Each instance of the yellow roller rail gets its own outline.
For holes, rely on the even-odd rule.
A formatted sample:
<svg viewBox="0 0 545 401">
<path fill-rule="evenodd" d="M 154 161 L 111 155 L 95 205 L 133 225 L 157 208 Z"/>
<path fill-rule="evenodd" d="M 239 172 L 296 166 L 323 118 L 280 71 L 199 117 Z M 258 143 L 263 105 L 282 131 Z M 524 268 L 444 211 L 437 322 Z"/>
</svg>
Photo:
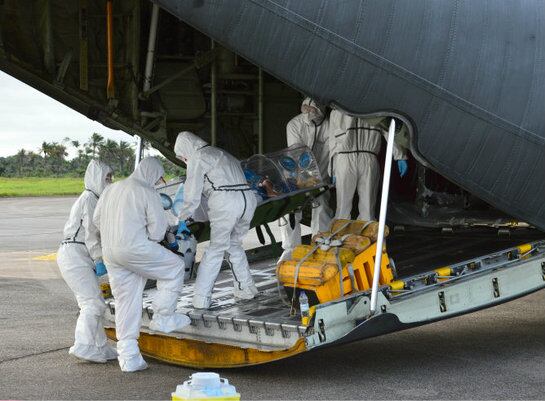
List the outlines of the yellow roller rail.
<svg viewBox="0 0 545 401">
<path fill-rule="evenodd" d="M 532 244 L 523 244 L 518 246 L 517 247 L 517 248 L 521 254 L 524 254 L 532 250 Z"/>
<path fill-rule="evenodd" d="M 266 363 L 290 357 L 307 351 L 304 339 L 300 338 L 290 349 L 276 351 L 263 351 L 251 348 L 242 348 L 234 346 L 206 342 L 189 339 L 182 339 L 161 335 L 153 335 L 141 332 L 139 340 L 140 351 L 145 355 L 169 363 L 194 368 L 232 368 L 248 366 Z M 106 334 L 110 339 L 115 340 L 115 329 L 106 327 Z"/>
</svg>

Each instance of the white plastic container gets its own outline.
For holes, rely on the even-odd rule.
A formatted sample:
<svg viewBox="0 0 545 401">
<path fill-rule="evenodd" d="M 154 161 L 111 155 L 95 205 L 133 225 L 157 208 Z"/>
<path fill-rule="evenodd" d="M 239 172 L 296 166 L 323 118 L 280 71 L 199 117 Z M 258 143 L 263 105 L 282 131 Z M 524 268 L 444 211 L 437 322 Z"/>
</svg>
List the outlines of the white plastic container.
<svg viewBox="0 0 545 401">
<path fill-rule="evenodd" d="M 172 401 L 184 401 L 189 400 L 198 401 L 203 400 L 226 401 L 240 401 L 240 394 L 236 392 L 235 386 L 230 385 L 227 379 L 220 378 L 219 374 L 211 372 L 199 372 L 191 375 L 190 380 L 186 381 L 182 384 L 177 386 L 176 392 L 172 393 Z"/>
</svg>

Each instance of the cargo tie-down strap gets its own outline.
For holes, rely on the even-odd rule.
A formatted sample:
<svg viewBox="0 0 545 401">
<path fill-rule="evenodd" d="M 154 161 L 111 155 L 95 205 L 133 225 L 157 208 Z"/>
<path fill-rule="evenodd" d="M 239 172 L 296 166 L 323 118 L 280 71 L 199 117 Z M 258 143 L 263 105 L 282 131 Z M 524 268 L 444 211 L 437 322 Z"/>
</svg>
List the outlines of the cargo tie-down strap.
<svg viewBox="0 0 545 401">
<path fill-rule="evenodd" d="M 340 239 L 333 239 L 333 237 L 346 228 L 352 221 L 348 221 L 335 231 L 325 238 L 320 238 L 316 240 L 316 245 L 296 264 L 294 278 L 293 292 L 290 307 L 290 316 L 295 316 L 295 300 L 297 292 L 296 290 L 299 271 L 302 264 L 315 253 L 318 248 L 326 250 L 332 247 L 336 247 L 336 258 L 340 279 L 340 286 L 341 295 L 344 296 L 344 291 L 342 277 L 342 267 L 338 253 L 338 250 L 348 236 L 347 234 Z M 355 288 L 353 268 L 348 269 L 351 274 L 351 280 L 352 288 Z M 278 289 L 280 295 L 280 284 L 277 276 Z"/>
<path fill-rule="evenodd" d="M 255 227 L 257 236 L 259 241 L 261 245 L 265 245 L 265 238 L 263 233 L 262 228 L 263 227 L 267 233 L 271 241 L 271 244 L 276 244 L 276 239 L 269 226 L 268 223 L 264 223 L 266 224 L 259 225 Z"/>
<path fill-rule="evenodd" d="M 347 234 L 343 236 L 339 239 L 333 239 L 332 237 L 349 225 L 351 221 L 345 223 L 342 227 L 330 236 L 325 238 L 317 238 L 316 243 L 320 245 L 319 248 L 325 251 L 331 248 L 335 248 L 336 263 L 339 271 L 339 280 L 340 290 L 341 296 L 344 296 L 344 289 L 342 271 L 343 267 L 340 260 L 339 248 L 343 246 L 344 242 L 351 234 Z M 347 263 L 347 270 L 349 274 L 352 289 L 356 288 L 354 271 L 351 263 Z M 365 223 L 359 233 L 363 233 L 366 228 L 373 222 L 369 221 Z"/>
</svg>

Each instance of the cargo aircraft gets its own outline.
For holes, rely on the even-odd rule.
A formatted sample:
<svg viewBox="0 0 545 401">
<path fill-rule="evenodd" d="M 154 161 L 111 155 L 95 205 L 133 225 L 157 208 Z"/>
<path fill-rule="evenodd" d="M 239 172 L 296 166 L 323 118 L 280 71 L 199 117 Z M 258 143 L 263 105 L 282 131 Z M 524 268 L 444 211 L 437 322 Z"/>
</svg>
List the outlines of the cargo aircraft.
<svg viewBox="0 0 545 401">
<path fill-rule="evenodd" d="M 357 117 L 381 118 L 398 143 L 410 150 L 409 176 L 402 181 L 394 173 L 385 186 L 391 190 L 381 217 L 389 226 L 384 252 L 373 252 L 383 237 L 364 232 L 371 227 L 357 222 L 340 222 L 322 238 L 324 265 L 337 234 L 347 233 L 370 239 L 369 246 L 345 251 L 337 248 L 332 270 L 320 270 L 321 277 L 296 277 L 291 285 L 275 263 L 281 250 L 268 225 L 285 215 L 310 207 L 319 193 L 335 190 L 326 182 L 264 201 L 258 208 L 253 222 L 264 245 L 248 252 L 261 295 L 253 302 L 233 303 L 228 273 L 217 282 L 213 305 L 207 312 L 190 308 L 192 281 L 185 288 L 177 308 L 191 316 L 192 326 L 168 336 L 148 330 L 154 287 L 147 288 L 143 303 L 143 326 L 139 344 L 145 354 L 168 362 L 195 367 L 236 367 L 268 362 L 304 352 L 402 330 L 494 306 L 545 288 L 545 2 L 539 0 L 466 2 L 446 0 L 295 1 L 281 0 L 3 0 L 0 4 L 0 69 L 103 125 L 140 137 L 177 164 L 172 148 L 178 131 L 188 130 L 244 159 L 256 154 L 270 154 L 285 148 L 285 124 L 298 113 L 302 94 Z M 301 318 L 290 294 L 306 292 L 311 306 L 309 316 Z M 115 339 L 115 299 L 108 298 L 107 331 Z M 192 227 L 201 241 L 207 238 L 206 222 Z M 381 157 L 385 172 L 390 169 L 385 150 Z M 317 250 L 317 238 L 307 240 L 308 248 Z"/>
</svg>

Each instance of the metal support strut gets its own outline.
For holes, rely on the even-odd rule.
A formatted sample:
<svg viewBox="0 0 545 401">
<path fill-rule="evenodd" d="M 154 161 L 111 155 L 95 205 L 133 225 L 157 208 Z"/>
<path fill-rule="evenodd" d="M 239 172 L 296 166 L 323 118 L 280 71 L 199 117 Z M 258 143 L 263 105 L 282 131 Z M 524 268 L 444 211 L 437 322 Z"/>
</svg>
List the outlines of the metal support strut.
<svg viewBox="0 0 545 401">
<path fill-rule="evenodd" d="M 387 147 L 385 160 L 380 209 L 379 222 L 375 260 L 371 297 L 371 301 L 370 310 L 371 314 L 375 314 L 377 301 L 379 278 L 382 260 L 382 253 L 384 238 L 385 225 L 389 192 L 390 177 L 391 173 L 393 149 L 395 132 L 395 120 L 392 119 L 389 129 L 387 141 Z"/>
<path fill-rule="evenodd" d="M 211 82 L 211 96 L 210 100 L 211 116 L 211 139 L 210 141 L 212 146 L 217 146 L 217 79 L 216 62 L 214 58 L 211 65 L 211 74 L 210 78 Z M 211 40 L 211 51 L 214 52 L 216 47 L 214 40 Z"/>
<path fill-rule="evenodd" d="M 108 0 L 106 4 L 107 28 L 107 65 L 108 69 L 107 92 L 107 98 L 110 100 L 115 98 L 114 64 L 113 43 L 113 0 Z"/>
<path fill-rule="evenodd" d="M 145 72 L 143 86 L 143 92 L 150 90 L 153 69 L 155 48 L 156 44 L 156 37 L 158 20 L 159 10 L 159 6 L 154 3 L 152 7 L 152 12 L 150 24 L 150 28 L 148 42 L 148 46 L 146 58 Z M 137 138 L 137 145 L 135 159 L 135 168 L 137 167 L 142 157 L 143 144 L 142 143 L 142 139 L 139 135 Z M 145 117 L 142 117 L 142 126 L 144 125 Z"/>
<path fill-rule="evenodd" d="M 264 104 L 263 77 L 263 72 L 261 68 L 259 68 L 258 83 L 258 153 L 263 155 L 264 151 L 264 147 L 263 124 L 263 116 L 264 112 L 263 108 Z"/>
</svg>

